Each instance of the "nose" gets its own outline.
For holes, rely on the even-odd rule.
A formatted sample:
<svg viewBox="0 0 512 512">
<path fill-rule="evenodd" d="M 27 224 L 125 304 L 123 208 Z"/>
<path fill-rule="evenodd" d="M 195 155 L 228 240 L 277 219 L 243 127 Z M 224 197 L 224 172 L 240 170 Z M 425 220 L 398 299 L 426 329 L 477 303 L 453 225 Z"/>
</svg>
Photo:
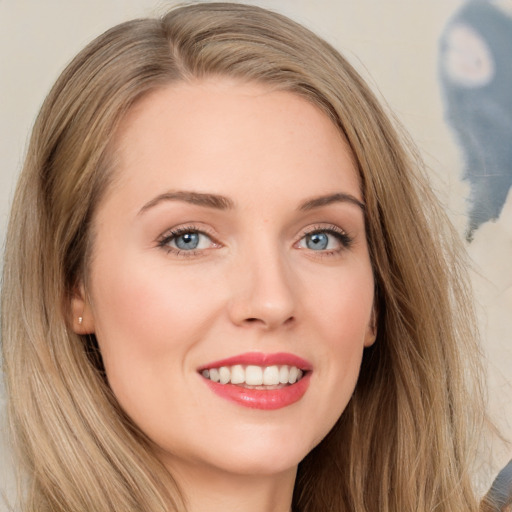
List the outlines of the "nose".
<svg viewBox="0 0 512 512">
<path fill-rule="evenodd" d="M 228 308 L 231 321 L 237 325 L 247 327 L 251 326 L 265 330 L 273 330 L 282 326 L 291 325 L 296 319 L 297 297 L 294 288 L 294 281 L 291 269 L 278 250 L 271 250 L 265 251 L 259 250 L 241 258 L 230 277 L 232 291 Z"/>
</svg>

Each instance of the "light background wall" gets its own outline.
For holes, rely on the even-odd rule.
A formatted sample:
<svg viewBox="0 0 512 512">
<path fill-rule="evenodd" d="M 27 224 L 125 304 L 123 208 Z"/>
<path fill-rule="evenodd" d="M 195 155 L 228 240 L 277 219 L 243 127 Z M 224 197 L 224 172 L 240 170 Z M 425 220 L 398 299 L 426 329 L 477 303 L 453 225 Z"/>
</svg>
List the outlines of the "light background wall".
<svg viewBox="0 0 512 512">
<path fill-rule="evenodd" d="M 425 160 L 432 178 L 432 184 L 444 202 L 457 229 L 463 234 L 466 224 L 466 201 L 470 186 L 460 180 L 462 172 L 462 156 L 450 129 L 444 121 L 438 78 L 438 40 L 447 20 L 463 4 L 463 0 L 385 0 L 254 0 L 255 4 L 277 10 L 301 22 L 325 38 L 346 55 L 410 132 Z M 30 129 L 43 98 L 66 63 L 91 39 L 112 25 L 134 17 L 159 14 L 175 2 L 148 0 L 0 0 L 0 242 L 4 241 L 9 205 L 26 147 Z M 499 221 L 482 225 L 468 249 L 475 263 L 474 281 L 489 370 L 490 409 L 505 434 L 512 439 L 512 263 L 512 194 L 508 199 Z M 0 488 L 12 488 L 11 473 L 6 446 L 0 442 Z M 500 445 L 495 454 L 498 466 L 512 457 L 512 449 Z M 0 417 L 3 400 L 0 388 Z"/>
</svg>

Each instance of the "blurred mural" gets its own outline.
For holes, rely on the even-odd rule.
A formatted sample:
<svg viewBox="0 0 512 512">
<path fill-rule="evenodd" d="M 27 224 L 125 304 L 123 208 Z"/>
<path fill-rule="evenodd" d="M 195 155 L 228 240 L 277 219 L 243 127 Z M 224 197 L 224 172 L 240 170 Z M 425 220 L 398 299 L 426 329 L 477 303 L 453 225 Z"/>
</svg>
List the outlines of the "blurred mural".
<svg viewBox="0 0 512 512">
<path fill-rule="evenodd" d="M 485 510 L 481 511 L 490 510 L 498 512 L 512 512 L 512 460 L 500 473 L 493 483 L 489 491 L 485 497 L 484 502 L 489 508 L 481 507 Z"/>
<path fill-rule="evenodd" d="M 477 282 L 478 298 L 486 309 L 487 317 L 484 322 L 490 359 L 496 362 L 500 354 L 507 359 L 503 349 L 512 345 L 512 333 L 505 325 L 512 312 L 512 289 L 510 285 L 512 265 L 512 233 L 510 205 L 512 182 L 512 0 L 468 0 L 456 11 L 447 22 L 440 40 L 439 73 L 446 121 L 451 128 L 463 155 L 463 179 L 469 182 L 471 190 L 468 201 L 468 221 L 466 236 L 471 245 L 470 253 L 481 272 L 481 281 Z M 512 460 L 498 475 L 487 496 L 491 511 L 512 512 Z M 501 376 L 498 365 L 491 363 L 490 382 L 496 396 L 495 401 L 510 411 L 510 384 L 505 383 L 512 373 L 505 370 Z M 499 219 L 502 229 L 489 230 L 484 224 Z M 499 265 L 503 257 L 507 263 Z"/>
<path fill-rule="evenodd" d="M 467 236 L 470 241 L 476 229 L 485 222 L 498 219 L 512 184 L 512 0 L 496 2 L 481 0 L 471 0 L 463 5 L 453 16 L 447 25 L 441 40 L 440 53 L 440 77 L 447 120 L 454 131 L 464 154 L 464 179 L 468 180 L 471 186 Z"/>
</svg>

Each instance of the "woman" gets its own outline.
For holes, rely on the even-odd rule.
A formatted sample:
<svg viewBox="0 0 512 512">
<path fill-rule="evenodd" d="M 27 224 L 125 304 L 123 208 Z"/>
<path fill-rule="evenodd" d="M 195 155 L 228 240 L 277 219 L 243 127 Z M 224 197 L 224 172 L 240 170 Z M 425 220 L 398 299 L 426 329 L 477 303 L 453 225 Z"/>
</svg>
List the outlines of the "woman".
<svg viewBox="0 0 512 512">
<path fill-rule="evenodd" d="M 459 248 L 412 156 L 365 84 L 346 61 L 326 43 L 292 21 L 259 8 L 232 4 L 198 4 L 172 10 L 165 18 L 137 20 L 113 28 L 87 46 L 64 71 L 41 108 L 15 198 L 6 245 L 2 305 L 3 352 L 12 432 L 28 478 L 24 510 L 79 511 L 257 510 L 332 511 L 477 510 L 469 479 L 475 433 L 481 422 L 476 363 L 466 356 L 475 353 L 474 324 Z"/>
</svg>

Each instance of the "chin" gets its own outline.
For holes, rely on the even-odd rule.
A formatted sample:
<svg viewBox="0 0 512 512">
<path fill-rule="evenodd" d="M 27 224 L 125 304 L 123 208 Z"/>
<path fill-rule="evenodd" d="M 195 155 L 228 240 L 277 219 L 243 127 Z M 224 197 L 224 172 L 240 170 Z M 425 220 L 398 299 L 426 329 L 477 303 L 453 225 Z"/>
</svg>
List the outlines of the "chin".
<svg viewBox="0 0 512 512">
<path fill-rule="evenodd" d="M 287 473 L 292 471 L 295 472 L 298 465 L 308 452 L 303 452 L 299 455 L 296 453 L 288 453 L 285 449 L 278 453 L 272 453 L 256 454 L 238 453 L 236 457 L 229 459 L 225 458 L 215 464 L 216 468 L 221 470 L 226 473 L 244 476 L 269 476 Z"/>
<path fill-rule="evenodd" d="M 296 429 L 295 434 L 291 436 L 287 428 L 283 430 L 268 428 L 258 429 L 253 428 L 234 433 L 227 430 L 216 435 L 212 432 L 204 437 L 209 440 L 208 444 L 202 443 L 184 450 L 177 447 L 169 447 L 165 452 L 159 451 L 164 463 L 172 473 L 177 458 L 181 463 L 188 460 L 200 472 L 202 468 L 212 470 L 221 474 L 264 476 L 277 475 L 294 471 L 300 462 L 317 443 L 307 441 L 308 436 Z"/>
<path fill-rule="evenodd" d="M 240 474 L 266 476 L 285 472 L 296 469 L 301 460 L 306 456 L 309 450 L 299 450 L 295 447 L 282 446 L 279 448 L 257 453 L 252 451 L 249 453 L 244 453 L 242 458 L 239 453 L 236 461 L 235 459 L 231 465 L 233 472 Z"/>
</svg>

